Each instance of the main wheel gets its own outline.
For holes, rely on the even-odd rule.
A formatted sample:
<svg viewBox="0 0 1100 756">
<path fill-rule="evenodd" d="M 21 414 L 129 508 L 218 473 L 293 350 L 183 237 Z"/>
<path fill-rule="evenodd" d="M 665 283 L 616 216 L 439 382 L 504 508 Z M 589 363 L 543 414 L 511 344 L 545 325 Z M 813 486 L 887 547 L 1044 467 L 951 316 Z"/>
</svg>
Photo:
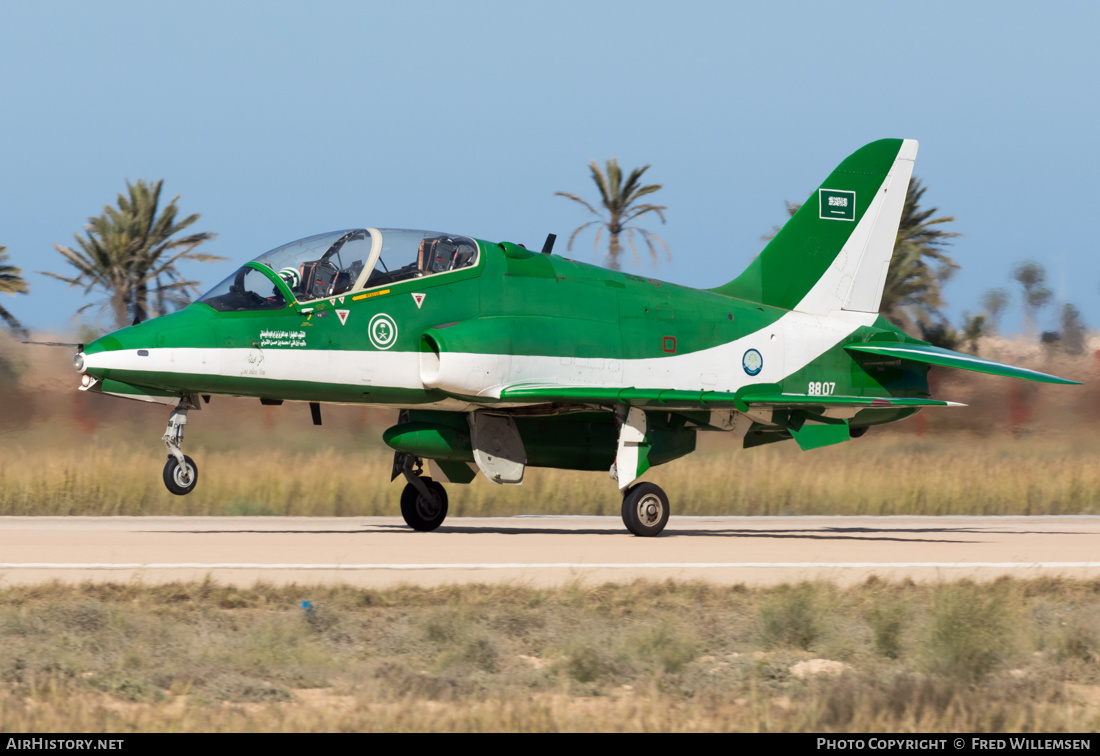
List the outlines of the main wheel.
<svg viewBox="0 0 1100 756">
<path fill-rule="evenodd" d="M 169 456 L 163 471 L 163 480 L 168 490 L 175 495 L 186 495 L 194 489 L 198 479 L 197 466 L 193 459 L 185 455 L 184 457 L 186 468 L 181 468 L 174 456 Z"/>
<path fill-rule="evenodd" d="M 658 535 L 666 526 L 670 512 L 668 497 L 662 489 L 653 483 L 644 482 L 628 488 L 624 495 L 622 507 L 622 518 L 625 525 L 630 532 L 637 536 L 649 537 Z"/>
<path fill-rule="evenodd" d="M 408 483 L 401 494 L 401 512 L 404 519 L 411 528 L 420 531 L 432 531 L 439 527 L 445 519 L 448 509 L 448 498 L 444 487 L 439 483 L 427 478 L 420 479 L 437 498 L 437 502 L 430 501 L 423 496 L 412 483 Z"/>
</svg>

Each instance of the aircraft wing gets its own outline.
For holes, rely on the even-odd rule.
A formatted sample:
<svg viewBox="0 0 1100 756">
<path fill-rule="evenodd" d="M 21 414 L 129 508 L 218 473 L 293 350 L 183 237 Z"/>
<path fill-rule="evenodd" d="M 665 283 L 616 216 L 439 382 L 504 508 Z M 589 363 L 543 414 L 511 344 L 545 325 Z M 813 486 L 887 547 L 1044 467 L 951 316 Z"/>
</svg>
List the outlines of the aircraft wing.
<svg viewBox="0 0 1100 756">
<path fill-rule="evenodd" d="M 895 342 L 867 342 L 845 345 L 845 349 L 850 352 L 871 354 L 922 363 L 962 369 L 971 371 L 1057 384 L 1079 384 L 1079 382 L 1028 369 L 983 359 L 972 355 L 956 352 L 935 346 Z"/>
<path fill-rule="evenodd" d="M 777 384 L 760 384 L 747 386 L 735 392 L 695 391 L 643 388 L 611 388 L 564 385 L 538 385 L 522 384 L 503 389 L 500 400 L 539 403 L 624 404 L 641 407 L 706 410 L 728 408 L 746 411 L 753 406 L 790 409 L 846 407 L 859 409 L 866 408 L 945 406 L 963 406 L 953 402 L 913 397 L 872 397 L 796 394 L 784 393 Z"/>
</svg>

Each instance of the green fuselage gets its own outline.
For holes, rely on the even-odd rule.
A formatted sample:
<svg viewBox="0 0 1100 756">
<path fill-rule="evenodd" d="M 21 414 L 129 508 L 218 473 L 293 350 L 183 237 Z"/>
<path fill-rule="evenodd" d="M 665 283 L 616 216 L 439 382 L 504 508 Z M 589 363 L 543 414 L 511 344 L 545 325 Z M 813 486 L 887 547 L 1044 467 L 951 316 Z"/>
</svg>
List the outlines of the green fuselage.
<svg viewBox="0 0 1100 756">
<path fill-rule="evenodd" d="M 672 371 L 683 359 L 775 327 L 789 311 L 528 251 L 515 245 L 478 242 L 482 252 L 477 266 L 273 310 L 218 312 L 202 303 L 119 331 L 90 343 L 84 353 L 92 366 L 98 353 L 128 354 L 127 359 L 87 369 L 96 378 L 169 394 L 217 394 L 305 401 L 467 410 L 471 405 L 505 404 L 501 397 L 464 387 L 459 391 L 425 387 L 419 373 L 420 355 L 431 352 L 556 357 L 566 382 L 574 367 L 586 376 L 603 375 L 606 388 L 629 387 L 617 366 L 632 361 L 667 361 Z M 847 353 L 842 344 L 883 338 L 906 339 L 881 318 L 872 327 L 862 326 L 775 382 L 789 393 L 804 394 L 812 383 L 829 382 L 830 393 L 852 396 L 927 396 L 926 370 L 915 364 Z M 705 391 L 727 389 L 753 382 L 739 364 L 714 364 L 708 374 L 690 370 L 673 389 Z M 383 313 L 396 324 L 396 338 L 381 350 L 369 333 L 370 320 Z M 912 409 L 866 409 L 858 419 L 865 424 L 880 423 L 912 413 Z M 350 377 L 333 375 L 333 362 L 349 361 L 348 353 L 359 353 L 363 364 Z M 293 372 L 274 369 L 272 355 L 295 360 Z M 163 350 L 187 350 L 186 358 L 150 359 Z M 765 359 L 791 361 L 777 351 L 792 348 L 779 344 Z M 525 376 L 531 381 L 560 380 L 559 376 Z M 732 385 L 729 374 L 740 374 Z"/>
<path fill-rule="evenodd" d="M 390 446 L 451 466 L 449 476 L 460 483 L 471 477 L 464 464 L 474 460 L 466 413 L 488 408 L 513 412 L 529 466 L 605 471 L 615 461 L 618 427 L 613 410 L 627 401 L 646 410 L 648 465 L 657 465 L 695 450 L 697 430 L 734 430 L 745 437 L 745 447 L 784 440 L 804 422 L 845 423 L 839 434 L 903 418 L 917 410 L 910 406 L 858 407 L 839 416 L 828 405 L 802 409 L 764 408 L 748 415 L 752 422 L 731 425 L 731 404 L 711 400 L 757 385 L 795 395 L 816 394 L 851 397 L 927 397 L 926 367 L 873 355 L 853 355 L 843 349 L 844 343 L 906 338 L 882 319 L 873 325 L 835 324 L 830 331 L 814 318 L 704 290 L 697 290 L 529 251 L 514 245 L 479 242 L 478 264 L 466 269 L 353 291 L 344 295 L 268 309 L 221 313 L 203 302 L 103 337 L 86 348 L 87 370 L 103 392 L 170 403 L 184 395 L 207 394 L 322 403 L 370 404 L 404 409 L 403 422 L 385 435 Z M 741 360 L 748 347 L 762 355 L 764 367 L 757 376 Z M 381 332 L 375 327 L 380 317 L 390 321 Z"/>
</svg>

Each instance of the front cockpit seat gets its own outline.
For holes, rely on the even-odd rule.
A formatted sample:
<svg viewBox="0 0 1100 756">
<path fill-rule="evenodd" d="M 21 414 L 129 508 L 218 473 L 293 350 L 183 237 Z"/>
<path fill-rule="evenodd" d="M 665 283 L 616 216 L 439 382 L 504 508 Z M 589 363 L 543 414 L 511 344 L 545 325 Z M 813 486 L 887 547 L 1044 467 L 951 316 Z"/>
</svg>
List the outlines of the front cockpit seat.
<svg viewBox="0 0 1100 756">
<path fill-rule="evenodd" d="M 455 261 L 452 269 L 460 269 L 472 265 L 476 252 L 477 251 L 464 246 L 458 249 L 455 256 Z"/>
</svg>

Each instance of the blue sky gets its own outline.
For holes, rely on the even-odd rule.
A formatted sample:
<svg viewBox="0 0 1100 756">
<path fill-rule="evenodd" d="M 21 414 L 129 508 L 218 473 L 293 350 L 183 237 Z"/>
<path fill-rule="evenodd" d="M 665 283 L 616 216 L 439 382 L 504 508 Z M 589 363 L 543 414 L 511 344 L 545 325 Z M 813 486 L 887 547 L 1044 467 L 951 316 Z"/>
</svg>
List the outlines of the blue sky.
<svg viewBox="0 0 1100 756">
<path fill-rule="evenodd" d="M 187 273 L 211 287 L 239 264 L 279 244 L 318 232 L 354 226 L 427 228 L 540 246 L 548 231 L 559 234 L 559 252 L 585 211 L 553 193 L 565 190 L 595 199 L 586 164 L 617 156 L 624 167 L 651 164 L 646 180 L 665 186 L 654 198 L 668 206 L 667 224 L 647 224 L 668 241 L 674 257 L 654 268 L 647 258 L 631 270 L 694 287 L 715 286 L 735 277 L 762 248 L 761 235 L 785 219 L 784 200 L 803 201 L 846 154 L 879 137 L 907 137 L 921 141 L 915 173 L 929 187 L 924 202 L 958 219 L 949 227 L 964 234 L 950 250 L 962 268 L 944 291 L 955 323 L 992 287 L 1019 288 L 1008 276 L 1017 263 L 1030 258 L 1046 264 L 1056 296 L 1079 306 L 1089 326 L 1100 327 L 1100 259 L 1093 225 L 1096 178 L 1099 174 L 1100 3 L 946 2 L 922 3 L 556 2 L 69 2 L 0 0 L 0 240 L 32 285 L 30 296 L 4 297 L 2 304 L 35 330 L 72 331 L 72 313 L 93 299 L 34 272 L 67 268 L 52 243 L 66 244 L 131 181 L 161 179 L 184 213 L 201 213 L 196 229 L 219 233 L 204 249 L 234 262 L 189 266 Z M 597 263 L 589 233 L 579 238 L 571 257 Z M 1002 324 L 1008 332 L 1020 328 L 1018 303 Z M 1050 307 L 1042 326 L 1057 325 Z"/>
</svg>

